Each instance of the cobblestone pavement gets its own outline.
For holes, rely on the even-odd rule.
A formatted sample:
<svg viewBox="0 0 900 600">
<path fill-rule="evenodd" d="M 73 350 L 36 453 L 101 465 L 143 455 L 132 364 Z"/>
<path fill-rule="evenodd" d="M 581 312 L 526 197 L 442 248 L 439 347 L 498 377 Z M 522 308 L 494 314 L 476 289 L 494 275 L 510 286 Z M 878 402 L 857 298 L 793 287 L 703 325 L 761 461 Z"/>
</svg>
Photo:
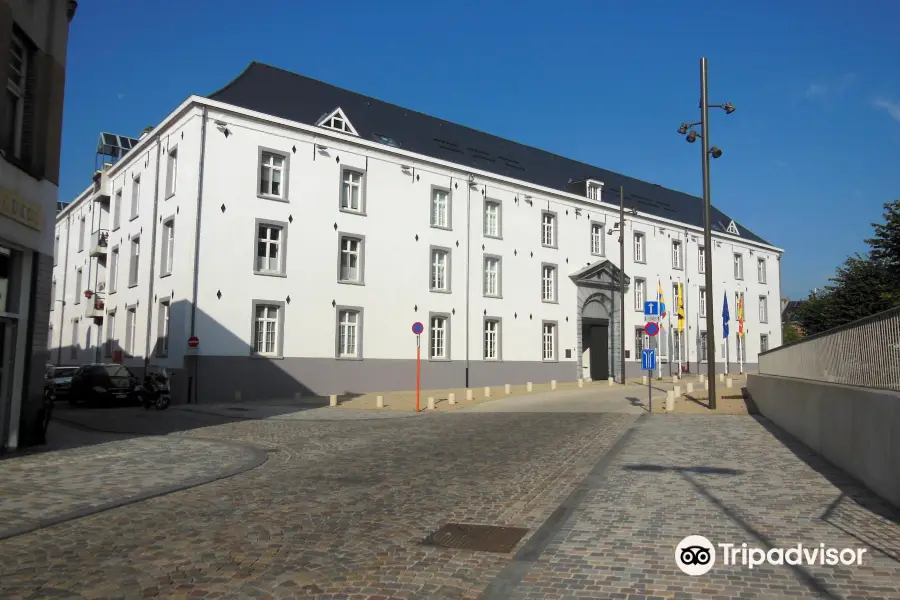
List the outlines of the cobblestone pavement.
<svg viewBox="0 0 900 600">
<path fill-rule="evenodd" d="M 759 420 L 744 416 L 687 416 L 667 415 L 643 419 L 607 469 L 604 480 L 588 482 L 573 503 L 568 519 L 534 562 L 521 554 L 484 597 L 544 600 L 575 597 L 644 599 L 675 598 L 810 598 L 900 599 L 900 527 L 896 513 L 787 438 L 780 444 Z M 715 567 L 705 575 L 693 577 L 683 574 L 674 563 L 675 546 L 687 535 L 703 535 L 714 543 L 743 543 L 765 549 L 803 544 L 811 547 L 868 548 L 861 566 L 759 566 L 752 570 L 739 566 L 723 566 L 720 549 Z M 522 580 L 511 594 L 496 584 Z"/>
<path fill-rule="evenodd" d="M 447 522 L 499 524 L 537 529 L 636 417 L 622 414 L 461 415 L 449 414 L 373 420 L 243 420 L 174 433 L 167 438 L 189 441 L 199 438 L 245 441 L 276 449 L 263 466 L 233 477 L 0 541 L 0 597 L 94 597 L 323 598 L 474 598 L 510 560 L 507 555 L 419 546 L 422 537 Z M 166 429 L 146 420 L 129 423 L 128 428 Z M 151 413 L 168 420 L 172 412 Z"/>
</svg>

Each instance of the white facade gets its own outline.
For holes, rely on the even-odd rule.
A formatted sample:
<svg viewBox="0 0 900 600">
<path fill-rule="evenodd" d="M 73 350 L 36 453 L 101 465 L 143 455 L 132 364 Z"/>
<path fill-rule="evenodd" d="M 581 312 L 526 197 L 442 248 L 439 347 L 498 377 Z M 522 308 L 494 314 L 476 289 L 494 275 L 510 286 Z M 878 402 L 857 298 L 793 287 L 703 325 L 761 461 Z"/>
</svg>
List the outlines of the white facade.
<svg viewBox="0 0 900 600">
<path fill-rule="evenodd" d="M 53 360 L 69 365 L 114 355 L 99 347 L 111 336 L 110 350 L 124 349 L 126 365 L 162 364 L 176 370 L 193 398 L 205 402 L 229 399 L 239 390 L 244 398 L 290 396 L 295 392 L 335 393 L 414 388 L 416 344 L 411 325 L 422 321 L 423 387 L 472 386 L 593 376 L 578 321 L 584 296 L 570 276 L 592 264 L 619 263 L 617 190 L 601 190 L 603 203 L 378 144 L 343 133 L 268 116 L 193 96 L 101 178 L 109 201 L 89 189 L 57 217 L 58 249 L 55 291 L 66 309 L 53 311 Z M 661 280 L 667 306 L 674 309 L 673 282 L 684 282 L 687 329 L 683 361 L 697 371 L 698 332 L 706 326 L 697 316 L 703 277 L 697 273 L 701 229 L 640 213 L 626 216 L 626 346 L 629 377 L 640 369 L 636 330 L 646 321 L 636 302 L 637 280 L 643 280 L 651 301 Z M 720 337 L 723 293 L 729 296 L 732 371 L 736 371 L 737 291 L 745 293 L 746 366 L 753 368 L 764 335 L 770 348 L 779 345 L 779 249 L 714 232 L 715 314 Z M 86 236 L 99 229 L 110 229 L 108 249 L 92 260 L 88 241 L 79 252 L 80 218 L 87 218 Z M 135 235 L 140 241 L 137 281 L 129 285 L 129 264 Z M 83 291 L 101 289 L 104 306 L 90 314 Z M 618 370 L 617 344 L 611 340 L 604 378 Z M 131 217 L 131 192 L 135 176 L 141 177 L 137 216 Z M 743 279 L 734 277 L 734 254 L 743 256 Z M 673 266 L 673 240 L 682 243 L 681 264 Z M 111 278 L 114 247 L 119 249 L 118 279 Z M 759 298 L 766 298 L 768 320 L 760 322 Z M 123 191 L 118 230 L 115 226 L 118 189 Z M 765 283 L 757 279 L 757 260 L 765 261 Z M 643 256 L 635 257 L 635 235 L 642 235 Z M 167 252 L 172 255 L 171 274 L 161 273 Z M 196 352 L 186 348 L 191 334 L 201 341 Z M 78 268 L 83 269 L 83 290 L 74 288 Z M 618 316 L 609 326 L 609 336 L 618 338 Z M 168 337 L 165 333 L 164 302 L 169 302 Z M 724 364 L 724 344 L 716 340 L 717 356 Z M 177 150 L 177 170 L 168 160 Z"/>
</svg>

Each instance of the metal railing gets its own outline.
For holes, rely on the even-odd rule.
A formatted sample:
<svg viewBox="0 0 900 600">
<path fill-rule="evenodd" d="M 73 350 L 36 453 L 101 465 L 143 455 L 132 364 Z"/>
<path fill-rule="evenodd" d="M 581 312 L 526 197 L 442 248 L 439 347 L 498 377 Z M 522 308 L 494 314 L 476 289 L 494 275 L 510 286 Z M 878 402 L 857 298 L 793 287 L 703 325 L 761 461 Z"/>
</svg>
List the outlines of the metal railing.
<svg viewBox="0 0 900 600">
<path fill-rule="evenodd" d="M 881 389 L 900 391 L 900 306 L 759 354 L 759 373 L 764 374 Z"/>
</svg>

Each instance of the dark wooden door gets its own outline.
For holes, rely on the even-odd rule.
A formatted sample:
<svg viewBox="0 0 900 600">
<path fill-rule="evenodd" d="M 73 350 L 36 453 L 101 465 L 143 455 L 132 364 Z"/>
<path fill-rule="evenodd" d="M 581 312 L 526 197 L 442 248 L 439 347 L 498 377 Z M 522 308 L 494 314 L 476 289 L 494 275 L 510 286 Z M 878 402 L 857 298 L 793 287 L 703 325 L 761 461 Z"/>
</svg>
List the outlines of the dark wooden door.
<svg viewBox="0 0 900 600">
<path fill-rule="evenodd" d="M 606 380 L 609 376 L 609 353 L 608 349 L 609 335 L 609 329 L 608 325 L 592 325 L 590 332 L 590 371 L 591 379 L 595 381 L 601 381 Z"/>
</svg>

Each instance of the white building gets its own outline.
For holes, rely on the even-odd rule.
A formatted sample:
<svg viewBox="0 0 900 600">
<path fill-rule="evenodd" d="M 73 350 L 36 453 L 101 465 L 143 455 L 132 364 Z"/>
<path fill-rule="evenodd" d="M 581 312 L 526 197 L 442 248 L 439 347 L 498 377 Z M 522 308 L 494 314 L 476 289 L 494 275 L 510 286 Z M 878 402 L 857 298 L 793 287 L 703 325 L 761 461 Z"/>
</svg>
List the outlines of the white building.
<svg viewBox="0 0 900 600">
<path fill-rule="evenodd" d="M 687 327 L 680 345 L 664 334 L 662 352 L 677 370 L 678 359 L 696 372 L 706 328 L 702 313 L 702 200 L 511 142 L 255 62 L 242 75 L 208 98 L 191 96 L 117 162 L 97 173 L 95 183 L 58 215 L 55 295 L 66 302 L 52 314 L 54 361 L 67 364 L 110 359 L 123 349 L 125 365 L 159 364 L 175 370 L 183 394 L 191 401 L 229 400 L 237 390 L 246 398 L 287 397 L 297 392 L 337 393 L 414 388 L 416 341 L 410 326 L 422 321 L 422 387 L 448 387 L 619 376 L 619 319 L 625 315 L 627 375 L 640 371 L 644 299 L 655 300 L 658 280 L 669 306 L 674 307 L 673 286 L 684 284 Z M 731 371 L 737 371 L 737 292 L 745 297 L 745 369 L 754 369 L 759 350 L 781 344 L 779 266 L 781 251 L 714 209 L 713 256 L 717 298 L 729 297 Z M 618 223 L 619 185 L 626 194 L 626 307 L 620 311 Z M 725 343 L 717 338 L 716 351 L 724 371 Z M 721 304 L 716 304 L 716 332 L 721 337 Z M 191 335 L 200 339 L 196 351 L 186 345 Z"/>
</svg>

